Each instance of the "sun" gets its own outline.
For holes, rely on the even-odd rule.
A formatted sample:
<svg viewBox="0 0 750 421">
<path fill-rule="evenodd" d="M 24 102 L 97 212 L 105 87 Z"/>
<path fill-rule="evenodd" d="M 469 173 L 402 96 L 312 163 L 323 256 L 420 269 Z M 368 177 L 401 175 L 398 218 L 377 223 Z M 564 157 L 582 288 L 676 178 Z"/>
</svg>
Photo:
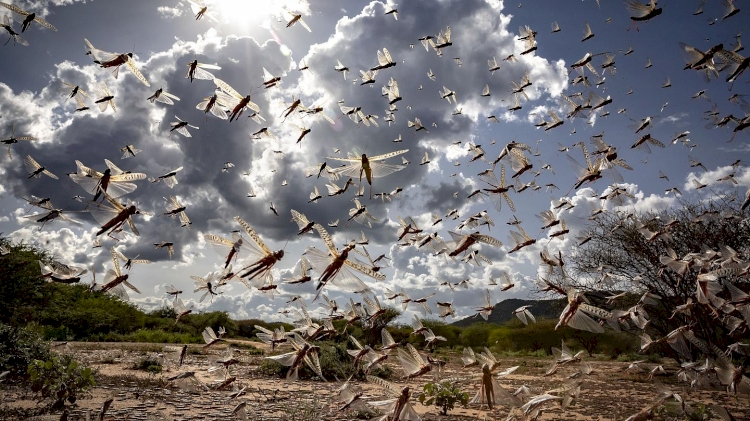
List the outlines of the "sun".
<svg viewBox="0 0 750 421">
<path fill-rule="evenodd" d="M 221 21 L 231 25 L 245 26 L 262 24 L 271 20 L 292 18 L 288 11 L 305 14 L 309 14 L 309 3 L 305 0 L 217 0 L 213 3 L 213 7 L 217 12 L 217 18 Z"/>
</svg>

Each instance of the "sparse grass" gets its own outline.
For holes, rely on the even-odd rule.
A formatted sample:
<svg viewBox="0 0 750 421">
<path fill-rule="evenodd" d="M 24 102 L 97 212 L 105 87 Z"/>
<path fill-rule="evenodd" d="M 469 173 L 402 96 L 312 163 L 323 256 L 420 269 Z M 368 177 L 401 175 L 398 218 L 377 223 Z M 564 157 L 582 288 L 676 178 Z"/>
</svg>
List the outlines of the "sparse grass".
<svg viewBox="0 0 750 421">
<path fill-rule="evenodd" d="M 647 361 L 651 363 L 660 363 L 661 359 L 658 355 L 654 354 L 641 354 L 631 352 L 627 353 L 623 353 L 618 355 L 615 359 L 615 361 L 622 362 L 631 362 L 636 361 L 643 360 Z"/>
<path fill-rule="evenodd" d="M 5 420 L 23 420 L 43 415 L 50 411 L 48 407 L 39 406 L 34 408 L 25 408 L 11 407 L 4 404 L 0 406 L 0 419 Z"/>
<path fill-rule="evenodd" d="M 325 406 L 314 393 L 312 399 L 292 399 L 286 400 L 287 404 L 283 406 L 283 412 L 280 416 L 279 420 L 310 421 L 319 421 Z"/>
<path fill-rule="evenodd" d="M 248 355 L 262 355 L 264 354 L 263 350 L 250 344 L 242 343 L 238 343 L 232 342 L 232 346 L 238 349 L 245 350 L 248 352 Z"/>
<path fill-rule="evenodd" d="M 130 374 L 108 375 L 104 375 L 98 374 L 97 381 L 100 386 L 106 386 L 112 388 L 125 388 L 134 389 L 134 395 L 136 399 L 149 400 L 164 401 L 166 397 L 165 392 L 167 388 L 168 384 L 162 376 L 141 376 Z"/>
<path fill-rule="evenodd" d="M 115 385 L 127 387 L 136 387 L 142 389 L 155 389 L 164 387 L 166 385 L 166 381 L 159 377 L 147 377 L 130 374 L 104 375 L 98 374 L 98 380 L 100 385 Z"/>
<path fill-rule="evenodd" d="M 538 350 L 519 350 L 515 351 L 509 350 L 504 350 L 499 352 L 499 355 L 503 357 L 529 357 L 542 358 L 550 356 L 545 350 L 540 349 Z"/>
</svg>

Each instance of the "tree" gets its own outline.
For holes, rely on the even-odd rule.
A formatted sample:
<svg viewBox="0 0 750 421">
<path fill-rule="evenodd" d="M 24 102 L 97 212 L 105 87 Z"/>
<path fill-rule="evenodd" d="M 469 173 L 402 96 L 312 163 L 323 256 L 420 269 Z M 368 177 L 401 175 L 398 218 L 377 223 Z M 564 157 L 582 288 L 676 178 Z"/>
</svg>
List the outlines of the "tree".
<svg viewBox="0 0 750 421">
<path fill-rule="evenodd" d="M 572 338 L 576 340 L 580 345 L 584 347 L 589 356 L 589 357 L 593 357 L 593 353 L 598 349 L 600 339 L 600 335 L 589 332 L 579 330 L 575 330 L 572 335 Z"/>
<path fill-rule="evenodd" d="M 44 339 L 69 340 L 103 340 L 122 339 L 121 335 L 136 333 L 144 328 L 166 332 L 189 333 L 196 341 L 201 339 L 200 333 L 208 325 L 217 330 L 219 326 L 224 326 L 231 337 L 237 333 L 236 323 L 230 319 L 226 313 L 218 312 L 191 315 L 183 319 L 179 326 L 174 323 L 173 310 L 157 312 L 147 315 L 134 304 L 100 291 L 89 291 L 89 287 L 83 283 L 67 284 L 51 282 L 41 277 L 39 261 L 49 264 L 52 260 L 48 253 L 40 248 L 22 243 L 12 243 L 6 238 L 0 238 L 0 244 L 10 251 L 0 257 L 0 322 L 13 326 L 25 326 L 32 322 L 37 323 Z"/>
<path fill-rule="evenodd" d="M 624 292 L 628 294 L 613 301 L 606 312 L 596 315 L 600 322 L 638 334 L 648 334 L 663 355 L 671 356 L 680 361 L 693 360 L 701 353 L 708 357 L 716 357 L 730 345 L 744 338 L 750 313 L 746 303 L 731 301 L 738 298 L 729 289 L 748 292 L 746 263 L 750 257 L 750 222 L 734 198 L 719 197 L 710 201 L 693 203 L 681 201 L 680 206 L 657 212 L 625 213 L 604 213 L 595 218 L 581 235 L 592 239 L 570 253 L 564 265 L 549 271 L 549 276 L 538 279 L 539 290 L 563 293 L 573 288 L 598 301 L 595 305 L 605 308 L 605 297 Z M 641 324 L 644 329 L 640 332 L 634 324 Z"/>
<path fill-rule="evenodd" d="M 363 338 L 364 343 L 373 347 L 380 345 L 381 341 L 381 330 L 384 328 L 397 318 L 401 316 L 402 312 L 394 307 L 387 306 L 385 309 L 385 313 L 371 322 L 367 329 L 363 329 Z"/>
<path fill-rule="evenodd" d="M 464 328 L 460 335 L 462 345 L 474 348 L 488 346 L 489 337 L 491 332 L 499 328 L 499 326 L 497 325 L 486 323 L 476 323 Z"/>
<path fill-rule="evenodd" d="M 0 304 L 0 322 L 16 325 L 24 325 L 34 318 L 36 309 L 47 304 L 51 295 L 46 282 L 40 278 L 40 272 L 38 260 L 48 261 L 49 257 L 44 251 L 40 250 L 34 246 L 22 243 L 13 244 L 6 238 L 0 238 L 0 245 L 7 248 L 10 252 L 0 256 Z"/>
</svg>

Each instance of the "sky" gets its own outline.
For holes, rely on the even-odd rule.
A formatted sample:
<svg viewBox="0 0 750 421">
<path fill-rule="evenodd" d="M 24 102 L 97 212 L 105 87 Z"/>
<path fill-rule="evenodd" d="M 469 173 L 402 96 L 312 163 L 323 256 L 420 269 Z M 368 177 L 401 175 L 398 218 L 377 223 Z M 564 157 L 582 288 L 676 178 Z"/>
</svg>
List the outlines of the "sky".
<svg viewBox="0 0 750 421">
<path fill-rule="evenodd" d="M 130 293 L 131 301 L 148 310 L 168 305 L 167 284 L 184 291 L 183 300 L 203 311 L 224 310 L 234 317 L 289 321 L 286 301 L 299 294 L 316 316 L 324 313 L 313 300 L 316 284 L 284 285 L 307 248 L 326 249 L 317 233 L 298 236 L 291 209 L 322 225 L 339 219 L 338 227 L 328 228 L 338 248 L 365 234 L 370 255 L 390 257 L 383 281 L 360 276 L 384 305 L 400 304 L 385 299 L 385 291 L 403 289 L 413 299 L 437 293 L 427 301 L 435 312 L 435 301 L 453 301 L 458 318 L 473 316 L 489 288 L 493 303 L 509 298 L 536 298 L 533 280 L 540 270 L 539 250 L 575 254 L 577 239 L 593 210 L 655 212 L 680 205 L 680 200 L 707 200 L 716 195 L 744 195 L 750 183 L 750 133 L 740 130 L 733 139 L 732 125 L 718 129 L 707 113 L 743 117 L 750 108 L 737 100 L 750 92 L 747 73 L 728 84 L 726 71 L 708 80 L 697 70 L 686 70 L 682 43 L 704 51 L 718 43 L 731 50 L 748 30 L 745 11 L 723 20 L 726 3 L 718 0 L 658 2 L 664 13 L 633 28 L 629 9 L 620 1 L 586 1 L 412 0 L 399 3 L 376 1 L 220 1 L 207 4 L 211 16 L 197 20 L 188 1 L 35 0 L 9 2 L 42 17 L 57 28 L 56 33 L 35 23 L 22 34 L 30 46 L 14 45 L 13 39 L 2 48 L 0 83 L 0 139 L 29 134 L 39 140 L 12 145 L 12 158 L 0 154 L 0 231 L 5 237 L 45 247 L 61 262 L 96 270 L 98 282 L 112 265 L 109 249 L 115 247 L 127 256 L 151 260 L 151 264 L 135 265 L 128 280 L 143 293 Z M 204 239 L 205 233 L 227 237 L 240 228 L 234 217 L 245 219 L 272 251 L 286 251 L 271 272 L 281 294 L 274 299 L 233 281 L 218 296 L 200 303 L 192 278 L 222 269 L 224 260 Z M 100 224 L 84 209 L 93 197 L 66 174 L 77 172 L 76 161 L 102 172 L 107 158 L 122 169 L 155 177 L 182 166 L 175 188 L 141 179 L 136 190 L 122 198 L 155 216 L 135 215 L 138 237 L 125 230 L 118 241 L 99 235 L 101 247 L 92 247 Z M 409 151 L 384 162 L 397 165 L 410 161 L 400 171 L 372 180 L 373 193 L 403 190 L 389 202 L 366 195 L 358 199 L 376 219 L 371 227 L 347 221 L 360 180 L 344 194 L 327 198 L 325 178 L 306 177 L 305 169 L 326 162 L 332 169 L 341 163 L 330 158 L 365 152 L 369 157 L 405 149 Z M 451 240 L 448 230 L 467 235 L 478 228 L 458 230 L 461 220 L 485 210 L 495 224 L 478 230 L 503 242 L 503 246 L 472 245 L 493 262 L 477 266 L 422 248 L 398 246 L 398 218 L 412 217 L 423 231 Z M 594 150 L 589 137 L 600 134 L 634 170 L 619 169 L 622 187 L 634 195 L 620 204 L 598 199 L 616 179 L 606 177 L 574 190 L 577 174 L 567 155 L 586 165 L 579 142 Z M 195 108 L 216 89 L 211 80 L 186 80 L 187 64 L 193 60 L 222 67 L 211 72 L 257 104 L 264 119 L 260 124 L 243 116 L 237 121 L 222 120 Z M 511 162 L 503 158 L 494 169 L 507 168 L 507 183 L 535 183 L 542 188 L 508 193 L 517 210 L 496 206 L 492 198 L 468 197 L 473 191 L 491 187 L 479 178 L 511 140 L 527 144 L 532 169 L 512 180 Z M 133 54 L 135 64 L 151 85 L 145 87 L 125 65 L 116 78 L 86 55 L 84 37 L 102 51 Z M 32 196 L 47 198 L 81 225 L 55 219 L 40 229 L 26 200 Z M 575 94 L 611 97 L 613 102 L 597 112 L 569 120 L 567 96 L 581 103 Z M 508 221 L 515 216 L 537 243 L 512 254 Z M 565 220 L 571 234 L 551 239 L 537 216 L 546 209 Z M 397 65 L 379 71 L 373 84 L 361 85 L 360 72 L 377 66 L 377 51 L 387 49 Z M 104 81 L 113 93 L 117 111 L 100 112 L 94 103 L 95 85 Z M 365 127 L 342 115 L 338 101 L 377 116 L 378 126 Z M 401 98 L 392 122 L 385 121 L 389 100 L 380 93 L 391 78 L 397 80 Z M 304 106 L 320 105 L 335 123 L 296 112 L 284 118 L 285 109 L 298 98 Z M 169 196 L 179 199 L 192 223 L 188 230 L 164 214 Z M 592 86 L 573 82 L 581 73 L 570 67 L 590 52 L 599 77 L 584 71 Z M 437 35 L 450 26 L 452 46 L 425 50 L 418 39 Z M 29 178 L 23 159 L 27 154 L 60 178 Z M 89 111 L 78 112 L 65 81 L 90 93 Z M 514 102 L 513 88 L 526 74 L 530 81 L 518 111 L 507 111 Z M 181 99 L 173 105 L 146 101 L 159 87 Z M 323 291 L 341 304 L 362 298 L 329 285 Z M 526 48 L 519 27 L 536 31 L 536 52 L 520 55 Z M 549 130 L 534 125 L 553 110 L 565 123 Z M 488 283 L 505 271 L 516 286 L 504 292 Z M 191 139 L 169 130 L 177 116 L 191 124 Z M 646 133 L 667 147 L 630 148 Z M 470 142 L 482 146 L 487 161 L 471 161 Z M 471 279 L 470 288 L 453 291 L 440 283 Z M 263 88 L 264 70 L 282 79 L 277 87 Z M 173 258 L 153 246 L 162 240 L 176 244 Z M 19 33 L 22 16 L 0 7 Z M 120 148 L 133 144 L 141 153 L 123 160 Z M 291 11 L 302 16 L 311 32 L 298 23 L 287 27 Z M 608 53 L 614 57 L 616 72 L 600 68 Z M 440 97 L 444 87 L 456 92 L 456 105 Z M 653 124 L 636 135 L 637 124 L 649 116 Z M 324 196 L 315 203 L 307 203 L 314 186 Z M 406 124 L 417 117 L 427 130 L 417 131 Z M 250 136 L 265 126 L 275 138 Z M 345 77 L 334 69 L 339 61 L 351 70 Z M 586 22 L 595 36 L 582 42 Z M 491 73 L 487 61 L 495 58 L 500 68 Z M 554 208 L 564 197 L 575 207 Z M 414 313 L 429 317 L 410 305 L 403 319 Z M 733 172 L 737 184 L 718 180 Z M 671 140 L 686 130 L 690 134 L 673 144 Z M 675 186 L 683 193 L 679 198 L 667 191 Z M 299 143 L 300 128 L 312 129 Z M 444 219 L 432 226 L 433 211 Z M 558 22 L 561 31 L 552 33 L 552 21 Z M 445 217 L 456 208 L 458 220 Z M 697 190 L 692 179 L 708 186 Z M 397 18 L 384 12 L 397 8 Z M 242 268 L 243 252 L 234 267 Z M 420 166 L 426 152 L 430 162 Z M 486 84 L 491 95 L 481 96 Z M 235 165 L 223 172 L 226 161 Z"/>
</svg>

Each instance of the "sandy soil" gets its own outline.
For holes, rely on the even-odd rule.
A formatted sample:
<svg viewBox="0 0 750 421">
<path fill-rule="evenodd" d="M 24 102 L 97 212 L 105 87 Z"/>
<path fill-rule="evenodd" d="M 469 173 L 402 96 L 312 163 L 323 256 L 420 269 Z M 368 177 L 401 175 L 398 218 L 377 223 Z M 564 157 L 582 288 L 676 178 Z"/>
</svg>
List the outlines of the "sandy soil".
<svg viewBox="0 0 750 421">
<path fill-rule="evenodd" d="M 237 380 L 224 390 L 215 390 L 210 386 L 220 381 L 208 373 L 209 358 L 223 351 L 221 347 L 208 351 L 199 346 L 190 345 L 188 357 L 182 367 L 173 366 L 163 345 L 123 343 L 73 343 L 53 348 L 58 352 L 72 353 L 82 362 L 98 370 L 97 385 L 89 397 L 79 400 L 70 413 L 70 420 L 86 419 L 88 411 L 95 420 L 102 403 L 111 396 L 114 400 L 105 420 L 233 420 L 232 409 L 242 401 L 247 401 L 248 420 L 338 420 L 357 419 L 355 411 L 338 412 L 335 389 L 340 385 L 335 382 L 303 381 L 290 382 L 265 376 L 258 371 L 264 357 L 248 350 L 251 344 L 268 353 L 268 346 L 254 342 L 234 341 L 241 349 L 234 353 L 242 362 L 230 370 Z M 655 400 L 654 384 L 645 380 L 647 375 L 624 371 L 630 363 L 590 361 L 595 371 L 585 379 L 581 396 L 564 411 L 558 406 L 549 404 L 540 420 L 624 420 Z M 564 367 L 552 376 L 542 377 L 553 360 L 540 358 L 503 358 L 500 370 L 517 365 L 522 366 L 514 373 L 498 382 L 507 390 L 512 391 L 525 384 L 535 394 L 561 387 L 567 376 L 577 371 L 577 367 Z M 684 397 L 694 408 L 699 404 L 719 403 L 730 409 L 737 419 L 750 419 L 750 399 L 730 396 L 720 386 L 712 390 L 691 390 L 686 384 L 675 384 L 676 365 L 665 362 L 664 366 L 669 374 L 658 379 Z M 429 374 L 407 383 L 412 387 L 412 403 L 423 420 L 476 420 L 505 419 L 510 408 L 504 405 L 491 411 L 476 405 L 455 409 L 446 417 L 438 414 L 437 408 L 420 406 L 416 398 L 425 382 L 434 380 L 434 376 Z M 460 387 L 474 396 L 479 384 L 473 379 L 481 372 L 476 368 L 462 369 L 459 354 L 447 356 L 448 362 L 440 377 L 458 376 L 470 379 Z M 38 404 L 30 396 L 12 388 L 0 394 L 0 406 L 6 409 L 36 408 Z M 183 371 L 194 371 L 201 382 L 210 387 L 195 393 L 165 379 Z M 152 374 L 132 368 L 135 363 L 147 357 L 163 358 L 165 369 L 161 374 Z M 388 398 L 378 386 L 360 382 L 353 382 L 355 389 L 363 391 L 365 400 L 379 400 Z M 403 373 L 393 360 L 387 362 L 397 376 Z M 231 399 L 230 394 L 244 387 L 245 393 L 242 397 Z M 60 419 L 60 414 L 34 418 L 36 419 Z M 406 384 L 397 378 L 391 380 L 400 386 Z M 654 364 L 644 364 L 648 369 Z"/>
</svg>

